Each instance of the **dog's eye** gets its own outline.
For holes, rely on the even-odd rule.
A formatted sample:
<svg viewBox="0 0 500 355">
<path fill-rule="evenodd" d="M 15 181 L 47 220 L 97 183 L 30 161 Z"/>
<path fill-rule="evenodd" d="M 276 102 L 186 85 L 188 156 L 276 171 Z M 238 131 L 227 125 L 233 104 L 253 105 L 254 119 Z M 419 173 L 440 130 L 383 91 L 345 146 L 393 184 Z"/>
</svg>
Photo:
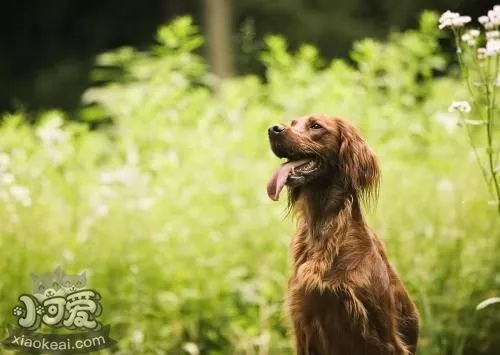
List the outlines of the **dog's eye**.
<svg viewBox="0 0 500 355">
<path fill-rule="evenodd" d="M 323 127 L 317 123 L 315 123 L 311 125 L 310 128 L 313 129 L 320 129 Z"/>
</svg>

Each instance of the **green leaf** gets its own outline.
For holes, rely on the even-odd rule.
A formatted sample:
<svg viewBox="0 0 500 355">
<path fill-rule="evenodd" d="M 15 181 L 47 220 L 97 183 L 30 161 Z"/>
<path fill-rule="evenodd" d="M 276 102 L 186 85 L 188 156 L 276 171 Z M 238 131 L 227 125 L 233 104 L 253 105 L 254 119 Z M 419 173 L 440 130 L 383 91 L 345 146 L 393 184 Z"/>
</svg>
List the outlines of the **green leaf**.
<svg viewBox="0 0 500 355">
<path fill-rule="evenodd" d="M 500 303 L 500 297 L 493 297 L 486 299 L 481 302 L 476 306 L 476 310 L 480 310 L 485 308 L 489 306 L 490 305 L 497 303 Z"/>
<path fill-rule="evenodd" d="M 486 124 L 486 121 L 482 120 L 476 120 L 464 119 L 464 123 L 465 123 L 469 125 L 477 126 Z"/>
</svg>

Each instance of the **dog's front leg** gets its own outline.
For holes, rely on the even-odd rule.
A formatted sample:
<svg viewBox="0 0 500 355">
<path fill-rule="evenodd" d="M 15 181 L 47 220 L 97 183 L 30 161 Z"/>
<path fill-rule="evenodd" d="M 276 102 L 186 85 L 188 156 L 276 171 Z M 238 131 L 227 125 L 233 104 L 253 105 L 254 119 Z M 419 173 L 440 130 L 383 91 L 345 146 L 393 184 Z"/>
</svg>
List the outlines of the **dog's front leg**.
<svg viewBox="0 0 500 355">
<path fill-rule="evenodd" d="M 316 355 L 310 348 L 308 339 L 305 333 L 301 330 L 299 326 L 295 325 L 295 341 L 296 355 Z"/>
</svg>

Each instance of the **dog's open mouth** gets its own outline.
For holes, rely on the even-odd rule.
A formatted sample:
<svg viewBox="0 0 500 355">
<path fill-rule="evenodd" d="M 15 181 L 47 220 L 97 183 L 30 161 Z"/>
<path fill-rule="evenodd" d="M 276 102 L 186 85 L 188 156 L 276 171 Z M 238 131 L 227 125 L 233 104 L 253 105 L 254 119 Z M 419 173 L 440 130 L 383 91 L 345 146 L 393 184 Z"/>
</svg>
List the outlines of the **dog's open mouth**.
<svg viewBox="0 0 500 355">
<path fill-rule="evenodd" d="M 318 169 L 318 165 L 316 161 L 312 159 L 301 159 L 286 162 L 279 167 L 268 182 L 267 189 L 268 196 L 276 202 L 279 198 L 279 194 L 286 184 L 300 183 L 300 182 L 305 180 L 306 177 Z"/>
</svg>

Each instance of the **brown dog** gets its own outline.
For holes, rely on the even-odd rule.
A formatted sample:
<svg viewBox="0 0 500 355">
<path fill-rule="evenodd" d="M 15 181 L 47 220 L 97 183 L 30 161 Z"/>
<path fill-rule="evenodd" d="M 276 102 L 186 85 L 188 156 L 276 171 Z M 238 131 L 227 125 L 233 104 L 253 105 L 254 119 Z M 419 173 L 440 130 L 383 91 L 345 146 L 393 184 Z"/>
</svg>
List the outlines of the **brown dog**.
<svg viewBox="0 0 500 355">
<path fill-rule="evenodd" d="M 387 258 L 383 244 L 366 223 L 361 210 L 360 200 L 374 200 L 377 194 L 380 174 L 376 156 L 362 138 L 357 128 L 344 119 L 317 115 L 312 115 L 292 121 L 291 126 L 275 125 L 268 130 L 272 151 L 280 158 L 286 158 L 287 162 L 281 165 L 268 183 L 267 191 L 270 199 L 277 200 L 284 185 L 288 186 L 290 207 L 298 217 L 298 229 L 291 245 L 293 271 L 288 283 L 288 307 L 294 329 L 297 355 L 407 355 L 416 353 L 419 323 L 417 311 L 405 288 Z"/>
</svg>

